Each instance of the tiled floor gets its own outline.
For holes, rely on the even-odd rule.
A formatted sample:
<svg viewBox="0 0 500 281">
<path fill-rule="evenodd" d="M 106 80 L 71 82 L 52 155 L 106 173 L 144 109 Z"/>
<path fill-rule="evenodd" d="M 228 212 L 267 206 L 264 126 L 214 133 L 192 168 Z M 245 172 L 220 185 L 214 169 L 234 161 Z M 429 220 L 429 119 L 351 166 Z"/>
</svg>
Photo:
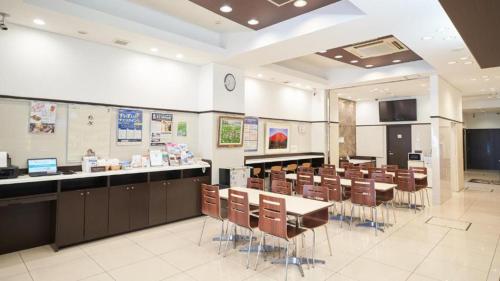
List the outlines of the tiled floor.
<svg viewBox="0 0 500 281">
<path fill-rule="evenodd" d="M 363 281 L 392 280 L 431 281 L 435 280 L 498 281 L 500 277 L 500 187 L 496 187 L 494 192 L 468 191 L 454 194 L 452 199 L 441 206 L 429 208 L 416 214 L 405 209 L 397 209 L 397 224 L 378 236 L 370 229 L 353 228 L 350 232 L 346 226 L 340 228 L 338 222 L 331 222 L 329 229 L 333 244 L 333 256 L 329 255 L 324 231 L 318 231 L 316 256 L 326 260 L 326 264 L 310 268 L 305 267 L 305 278 L 300 277 L 298 270 L 291 265 L 289 269 L 289 280 L 354 280 Z M 127 280 L 145 281 L 152 280 L 201 281 L 218 280 L 223 281 L 252 280 L 284 280 L 284 267 L 270 264 L 271 256 L 267 257 L 267 261 L 260 260 L 257 271 L 245 268 L 246 256 L 230 248 L 226 257 L 217 255 L 217 243 L 210 241 L 220 231 L 220 224 L 214 221 L 208 222 L 201 248 L 196 245 L 203 219 L 199 218 L 68 248 L 55 253 L 47 246 L 0 256 L 0 281 L 61 281 L 84 280 L 90 281 Z M 431 216 L 473 222 L 468 232 L 425 223 Z M 302 250 L 309 254 L 311 235 L 306 237 L 306 247 Z M 256 254 L 251 254 L 251 266 L 255 265 Z"/>
</svg>

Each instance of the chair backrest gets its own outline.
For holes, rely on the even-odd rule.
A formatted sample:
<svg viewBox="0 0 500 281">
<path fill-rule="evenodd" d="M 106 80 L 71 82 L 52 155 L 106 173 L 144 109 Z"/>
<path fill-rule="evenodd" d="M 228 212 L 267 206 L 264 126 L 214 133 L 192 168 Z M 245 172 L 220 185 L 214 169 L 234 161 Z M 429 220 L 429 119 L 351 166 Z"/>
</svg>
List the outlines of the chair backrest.
<svg viewBox="0 0 500 281">
<path fill-rule="evenodd" d="M 397 165 L 382 165 L 382 168 L 386 170 L 388 172 L 396 172 L 399 168 L 399 166 Z"/>
<path fill-rule="evenodd" d="M 415 191 L 415 185 L 414 172 L 410 170 L 399 169 L 396 171 L 395 178 L 395 182 L 397 185 L 397 189 L 402 191 L 413 192 Z"/>
<path fill-rule="evenodd" d="M 233 223 L 240 226 L 247 228 L 251 228 L 250 223 L 250 210 L 248 198 L 248 194 L 245 192 L 238 191 L 231 189 L 229 189 L 227 205 L 227 212 L 228 220 Z"/>
<path fill-rule="evenodd" d="M 308 162 L 304 162 L 306 163 L 302 163 L 301 166 L 304 167 L 308 168 L 312 167 L 312 163 Z"/>
<path fill-rule="evenodd" d="M 360 178 L 362 179 L 364 177 L 362 172 L 359 170 L 358 170 L 349 169 L 345 171 L 345 176 L 343 176 L 347 179 L 355 179 Z"/>
<path fill-rule="evenodd" d="M 261 173 L 261 171 L 262 169 L 258 167 L 254 167 L 252 170 L 252 175 L 255 177 L 259 177 Z"/>
<path fill-rule="evenodd" d="M 329 195 L 328 197 L 330 201 L 341 202 L 343 201 L 345 195 L 344 192 L 341 182 L 340 176 L 323 175 L 321 178 L 321 186 L 327 187 Z"/>
<path fill-rule="evenodd" d="M 414 173 L 417 173 L 427 175 L 427 168 L 425 167 L 409 167 L 409 170 L 414 171 Z"/>
<path fill-rule="evenodd" d="M 347 161 L 344 161 L 340 163 L 340 167 L 346 170 L 353 167 L 354 165 L 351 163 Z"/>
<path fill-rule="evenodd" d="M 286 173 L 287 172 L 279 170 L 281 171 L 271 171 L 270 178 L 271 186 L 273 182 L 273 181 L 278 180 L 282 181 L 280 180 L 286 181 Z"/>
<path fill-rule="evenodd" d="M 201 187 L 201 212 L 205 215 L 209 216 L 216 219 L 222 220 L 221 213 L 220 204 L 219 187 L 214 185 L 202 184 Z"/>
<path fill-rule="evenodd" d="M 247 178 L 247 188 L 250 188 L 260 190 L 264 190 L 264 179 L 260 178 L 255 178 L 249 177 L 251 178 Z"/>
<path fill-rule="evenodd" d="M 324 186 L 304 185 L 303 196 L 304 198 L 321 201 L 328 202 L 328 188 Z M 323 222 L 324 224 L 328 223 L 329 219 L 329 213 L 328 208 L 325 208 L 303 216 L 302 220 L 304 224 L 308 224 L 309 221 L 313 222 L 316 224 L 319 222 Z"/>
<path fill-rule="evenodd" d="M 271 169 L 271 171 L 281 171 L 282 169 L 282 167 L 280 166 L 272 166 Z"/>
<path fill-rule="evenodd" d="M 267 234 L 268 234 L 285 239 L 288 239 L 287 232 L 287 223 L 286 204 L 284 198 L 279 198 L 261 194 L 259 196 L 259 230 Z"/>
<path fill-rule="evenodd" d="M 369 170 L 369 169 L 374 167 L 373 162 L 369 162 L 367 163 L 361 163 L 357 166 L 359 166 L 361 170 Z"/>
<path fill-rule="evenodd" d="M 336 174 L 336 169 L 334 168 L 319 168 L 318 175 L 322 176 L 325 175 L 330 175 L 332 176 Z"/>
<path fill-rule="evenodd" d="M 375 181 L 372 179 L 353 179 L 351 187 L 351 200 L 352 204 L 360 205 L 365 206 L 372 207 L 376 206 L 376 200 Z"/>
<path fill-rule="evenodd" d="M 298 165 L 296 164 L 288 164 L 286 168 L 286 171 L 289 172 L 296 172 Z"/>
<path fill-rule="evenodd" d="M 299 167 L 298 167 L 297 171 L 301 173 L 313 173 L 314 171 L 315 170 L 311 167 L 307 167 L 301 166 Z"/>
<path fill-rule="evenodd" d="M 292 195 L 292 186 L 291 182 L 287 182 L 286 180 L 273 180 L 271 186 L 271 192 L 284 195 Z"/>
<path fill-rule="evenodd" d="M 302 194 L 304 185 L 314 185 L 314 177 L 313 173 L 305 173 L 299 172 L 297 175 L 296 186 L 296 190 L 295 190 L 297 194 Z"/>
<path fill-rule="evenodd" d="M 368 178 L 372 178 L 372 174 L 375 173 L 380 173 L 385 174 L 385 169 L 381 168 L 377 168 L 373 167 L 368 169 Z"/>
<path fill-rule="evenodd" d="M 372 173 L 370 178 L 375 180 L 375 182 L 384 183 L 394 184 L 393 176 L 390 174 L 375 172 L 376 173 Z"/>
<path fill-rule="evenodd" d="M 333 164 L 322 164 L 322 167 L 325 168 L 331 168 L 335 169 L 337 167 Z"/>
</svg>

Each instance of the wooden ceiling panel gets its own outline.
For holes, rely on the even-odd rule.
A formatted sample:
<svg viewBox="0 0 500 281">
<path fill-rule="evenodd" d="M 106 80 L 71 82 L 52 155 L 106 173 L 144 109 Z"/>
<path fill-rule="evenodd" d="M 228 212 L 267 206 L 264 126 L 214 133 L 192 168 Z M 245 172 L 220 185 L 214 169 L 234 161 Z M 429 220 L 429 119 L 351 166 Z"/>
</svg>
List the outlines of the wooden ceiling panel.
<svg viewBox="0 0 500 281">
<path fill-rule="evenodd" d="M 500 25 L 500 0 L 439 0 L 441 4 L 477 61 L 481 68 L 488 68 L 500 66 L 500 33 L 499 29 Z"/>
<path fill-rule="evenodd" d="M 390 35 L 363 42 L 356 43 L 340 47 L 317 53 L 319 55 L 341 62 L 355 66 L 368 69 L 403 63 L 420 60 L 423 59 L 392 35 Z M 365 57 L 355 54 L 349 51 L 353 47 L 363 45 L 373 45 L 374 42 L 379 42 L 387 39 L 390 41 L 396 41 L 404 49 L 398 52 L 379 56 Z"/>
<path fill-rule="evenodd" d="M 190 1 L 226 18 L 255 30 L 258 30 L 295 17 L 334 3 L 341 0 L 307 0 L 307 5 L 303 7 L 294 7 L 294 0 L 190 0 Z M 224 5 L 229 5 L 233 10 L 227 14 L 220 11 L 220 7 Z M 250 19 L 255 19 L 259 21 L 259 24 L 255 25 L 247 24 Z"/>
</svg>

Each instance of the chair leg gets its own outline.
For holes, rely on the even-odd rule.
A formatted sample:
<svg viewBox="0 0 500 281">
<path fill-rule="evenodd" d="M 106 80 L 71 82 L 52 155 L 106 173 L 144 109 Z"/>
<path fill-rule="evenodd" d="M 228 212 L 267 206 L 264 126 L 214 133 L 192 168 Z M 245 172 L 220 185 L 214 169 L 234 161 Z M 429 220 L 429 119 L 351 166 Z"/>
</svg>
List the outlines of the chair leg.
<svg viewBox="0 0 500 281">
<path fill-rule="evenodd" d="M 350 219 L 349 230 L 351 230 L 353 221 L 354 211 L 354 206 L 355 205 L 351 204 L 351 208 Z"/>
<path fill-rule="evenodd" d="M 230 240 L 229 238 L 230 236 L 230 232 L 229 234 L 226 230 L 226 239 L 227 237 L 224 247 L 224 252 L 223 257 L 226 257 L 227 253 L 228 245 Z M 230 223 L 228 220 L 227 224 L 229 225 Z M 235 225 L 234 225 L 235 227 L 237 226 Z"/>
<path fill-rule="evenodd" d="M 372 209 L 374 214 L 375 228 L 375 235 L 378 236 L 378 226 L 377 213 L 377 209 L 376 207 Z"/>
<path fill-rule="evenodd" d="M 250 237 L 248 249 L 247 256 L 247 269 L 249 268 L 250 258 L 249 260 L 250 256 L 250 255 L 252 244 L 253 235 L 253 231 L 250 231 Z"/>
<path fill-rule="evenodd" d="M 312 266 L 314 269 L 315 265 L 315 253 L 316 241 L 316 237 L 315 230 L 313 229 L 311 229 L 313 233 L 313 239 L 312 256 Z"/>
<path fill-rule="evenodd" d="M 198 246 L 201 246 L 201 243 L 203 235 L 207 220 L 208 220 L 208 216 L 207 215 L 204 221 L 200 236 Z"/>
<path fill-rule="evenodd" d="M 289 243 L 291 242 L 287 241 L 285 257 L 285 281 L 287 281 L 288 265 L 289 248 Z"/>
<path fill-rule="evenodd" d="M 416 215 L 417 211 L 417 196 L 416 192 L 412 192 L 414 199 L 414 212 Z"/>
<path fill-rule="evenodd" d="M 224 234 L 224 221 L 222 221 L 221 226 L 221 233 L 220 237 L 219 242 L 218 254 L 220 255 L 221 251 L 222 242 Z M 227 227 L 226 229 L 226 234 L 227 232 Z M 229 225 L 229 222 L 228 223 Z"/>
<path fill-rule="evenodd" d="M 421 190 L 419 191 L 421 203 L 424 209 L 425 209 L 426 205 L 425 207 L 424 197 L 423 190 Z"/>
<path fill-rule="evenodd" d="M 428 188 L 425 188 L 426 197 L 427 197 L 428 206 L 431 206 L 429 198 Z"/>
<path fill-rule="evenodd" d="M 386 227 L 385 218 L 384 214 L 384 210 L 381 210 L 382 222 L 382 227 L 385 231 Z M 387 212 L 387 207 L 384 203 L 384 206 Z"/>
<path fill-rule="evenodd" d="M 263 240 L 265 235 L 265 233 L 262 233 L 262 234 L 259 244 L 257 254 L 255 266 L 255 272 L 257 269 L 258 263 L 261 249 L 262 247 Z"/>
<path fill-rule="evenodd" d="M 327 238 L 328 245 L 330 254 L 331 257 L 333 255 L 332 250 L 331 242 L 330 239 L 328 231 L 328 226 L 329 225 L 325 224 L 325 230 Z"/>
<path fill-rule="evenodd" d="M 396 224 L 396 218 L 395 205 L 393 200 L 392 202 L 392 207 L 394 220 L 394 224 Z"/>
</svg>

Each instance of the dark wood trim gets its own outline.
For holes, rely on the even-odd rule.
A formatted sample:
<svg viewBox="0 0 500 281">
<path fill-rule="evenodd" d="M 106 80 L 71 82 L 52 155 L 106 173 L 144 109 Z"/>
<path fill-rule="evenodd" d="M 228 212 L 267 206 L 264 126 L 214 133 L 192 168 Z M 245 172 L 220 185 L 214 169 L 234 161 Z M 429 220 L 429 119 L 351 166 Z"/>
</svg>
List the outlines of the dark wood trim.
<svg viewBox="0 0 500 281">
<path fill-rule="evenodd" d="M 393 124 L 378 124 L 362 125 L 356 125 L 356 127 L 361 127 L 378 126 L 386 126 L 403 125 L 431 125 L 431 123 L 395 123 Z"/>
<path fill-rule="evenodd" d="M 313 155 L 324 156 L 324 153 L 318 152 L 310 152 L 306 153 L 288 153 L 276 154 L 272 154 L 254 155 L 244 156 L 244 161 L 253 159 L 268 158 L 290 157 L 297 156 Z"/>
<path fill-rule="evenodd" d="M 462 124 L 465 122 L 461 121 L 460 121 L 449 118 L 441 116 L 430 116 L 431 119 L 443 119 L 449 121 L 458 123 Z"/>
</svg>

